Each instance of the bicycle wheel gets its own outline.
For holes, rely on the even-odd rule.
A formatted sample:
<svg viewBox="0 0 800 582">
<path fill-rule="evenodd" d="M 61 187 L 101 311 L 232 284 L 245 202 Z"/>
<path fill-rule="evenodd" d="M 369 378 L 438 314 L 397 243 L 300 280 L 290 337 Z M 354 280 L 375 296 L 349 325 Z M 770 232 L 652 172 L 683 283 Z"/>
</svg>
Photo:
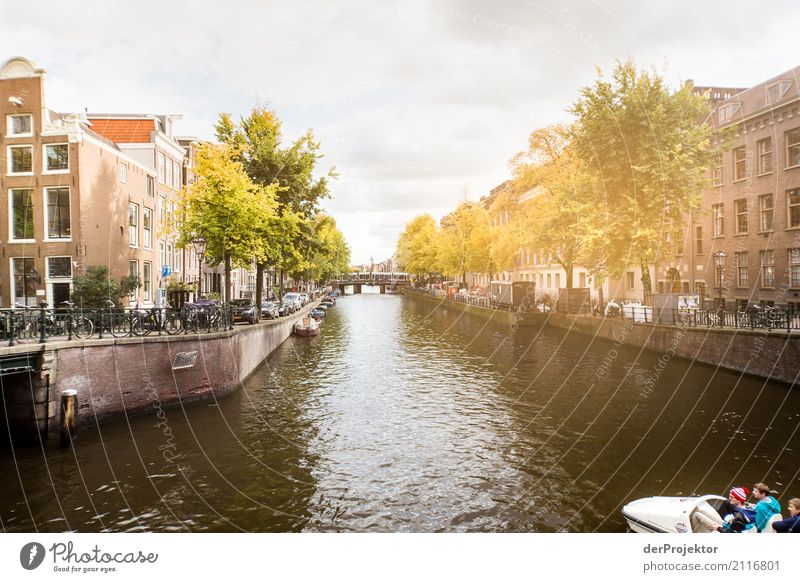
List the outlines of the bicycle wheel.
<svg viewBox="0 0 800 582">
<path fill-rule="evenodd" d="M 182 320 L 179 313 L 176 312 L 167 314 L 164 326 L 164 329 L 168 335 L 175 335 L 183 332 Z"/>
<path fill-rule="evenodd" d="M 154 327 L 156 325 L 151 316 L 138 316 L 133 318 L 131 325 L 131 331 L 133 335 L 140 336 L 146 336 L 150 334 Z"/>
<path fill-rule="evenodd" d="M 132 322 L 130 317 L 125 313 L 111 313 L 108 317 L 108 327 L 110 332 L 113 337 L 127 337 L 131 335 L 132 331 Z"/>
<path fill-rule="evenodd" d="M 85 317 L 79 317 L 74 319 L 72 324 L 73 326 L 72 332 L 74 336 L 80 339 L 85 339 L 90 337 L 94 331 L 94 325 L 92 321 Z"/>
</svg>

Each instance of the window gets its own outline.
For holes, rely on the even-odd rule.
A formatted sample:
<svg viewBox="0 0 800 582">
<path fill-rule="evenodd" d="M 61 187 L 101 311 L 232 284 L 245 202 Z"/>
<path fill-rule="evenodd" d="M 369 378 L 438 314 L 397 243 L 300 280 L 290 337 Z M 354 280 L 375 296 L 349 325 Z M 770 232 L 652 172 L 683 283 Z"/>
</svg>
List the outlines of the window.
<svg viewBox="0 0 800 582">
<path fill-rule="evenodd" d="M 717 157 L 712 168 L 712 185 L 720 185 L 723 179 L 722 175 L 723 157 L 720 153 Z"/>
<path fill-rule="evenodd" d="M 167 261 L 166 246 L 164 241 L 159 241 L 159 252 L 161 264 L 162 267 L 168 264 Z"/>
<path fill-rule="evenodd" d="M 71 234 L 70 209 L 70 195 L 69 188 L 65 187 L 57 188 L 45 188 L 46 208 L 47 238 L 54 239 L 70 238 Z"/>
<path fill-rule="evenodd" d="M 173 185 L 172 183 L 174 189 L 179 189 L 181 185 L 181 178 L 180 167 L 177 162 L 173 162 Z"/>
<path fill-rule="evenodd" d="M 171 187 L 173 184 L 173 164 L 171 160 L 167 159 L 166 162 L 166 179 L 164 183 Z"/>
<path fill-rule="evenodd" d="M 181 272 L 183 269 L 183 251 L 176 246 L 175 251 L 175 263 L 173 269 L 176 272 Z"/>
<path fill-rule="evenodd" d="M 120 182 L 122 183 L 126 183 L 127 181 L 127 173 L 128 167 L 126 163 L 121 162 L 119 165 L 119 172 Z"/>
<path fill-rule="evenodd" d="M 759 227 L 761 232 L 771 231 L 773 227 L 774 202 L 772 193 L 759 196 L 759 212 L 760 218 Z"/>
<path fill-rule="evenodd" d="M 761 175 L 768 173 L 772 171 L 772 151 L 771 138 L 768 137 L 757 142 L 757 164 L 758 174 Z"/>
<path fill-rule="evenodd" d="M 800 189 L 787 190 L 788 220 L 788 224 L 787 228 L 795 228 L 800 227 Z"/>
<path fill-rule="evenodd" d="M 13 295 L 15 303 L 35 307 L 37 303 L 36 290 L 37 284 L 40 278 L 34 267 L 34 258 L 13 258 L 13 280 L 14 290 Z"/>
<path fill-rule="evenodd" d="M 165 230 L 167 218 L 167 203 L 165 197 L 160 197 L 159 214 L 159 220 L 161 231 L 162 232 Z"/>
<path fill-rule="evenodd" d="M 627 289 L 630 290 L 634 290 L 635 288 L 635 273 L 633 272 L 628 271 L 626 273 L 627 285 Z"/>
<path fill-rule="evenodd" d="M 130 202 L 129 207 L 129 242 L 130 246 L 138 246 L 139 242 L 138 223 L 139 205 Z"/>
<path fill-rule="evenodd" d="M 23 114 L 21 115 L 9 115 L 7 118 L 7 135 L 17 137 L 33 136 L 33 130 L 32 115 L 28 114 Z"/>
<path fill-rule="evenodd" d="M 788 80 L 780 80 L 772 83 L 766 87 L 766 104 L 773 104 L 780 100 L 788 91 L 791 86 L 792 81 Z"/>
<path fill-rule="evenodd" d="M 746 151 L 745 147 L 744 146 L 733 149 L 734 173 L 734 181 L 745 179 L 747 174 Z"/>
<path fill-rule="evenodd" d="M 584 288 L 586 287 L 586 273 L 582 272 L 579 275 L 579 287 Z"/>
<path fill-rule="evenodd" d="M 696 226 L 696 254 L 703 254 L 703 231 L 702 226 Z"/>
<path fill-rule="evenodd" d="M 174 269 L 174 246 L 172 242 L 167 242 L 167 261 L 168 259 L 167 265 L 168 265 Z"/>
<path fill-rule="evenodd" d="M 720 123 L 725 123 L 731 120 L 740 107 L 740 103 L 730 103 L 724 105 L 719 108 L 719 113 L 718 115 Z"/>
<path fill-rule="evenodd" d="M 139 277 L 138 261 L 134 260 L 129 261 L 129 275 L 132 277 Z M 136 301 L 137 297 L 136 296 L 136 289 L 134 289 L 129 296 L 129 299 L 131 302 Z"/>
<path fill-rule="evenodd" d="M 785 133 L 786 153 L 786 167 L 792 167 L 800 165 L 800 128 L 796 128 Z"/>
<path fill-rule="evenodd" d="M 47 277 L 52 279 L 55 278 L 72 278 L 72 268 L 71 257 L 47 257 Z"/>
<path fill-rule="evenodd" d="M 556 288 L 560 288 L 560 273 L 556 273 L 555 276 L 555 284 Z"/>
<path fill-rule="evenodd" d="M 724 204 L 717 204 L 712 206 L 713 226 L 713 237 L 719 237 L 724 236 Z"/>
<path fill-rule="evenodd" d="M 790 283 L 790 287 L 800 287 L 800 248 L 792 248 L 788 250 L 788 264 Z"/>
<path fill-rule="evenodd" d="M 47 144 L 45 147 L 45 172 L 63 172 L 69 170 L 69 148 L 68 144 Z"/>
<path fill-rule="evenodd" d="M 33 146 L 8 146 L 8 174 L 32 173 L 33 169 L 32 162 Z"/>
<path fill-rule="evenodd" d="M 774 250 L 766 250 L 760 252 L 762 276 L 761 287 L 774 287 L 775 278 L 774 275 Z"/>
<path fill-rule="evenodd" d="M 676 247 L 675 252 L 677 256 L 682 256 L 684 253 L 685 240 L 684 233 L 683 229 L 678 229 L 675 234 L 675 243 Z"/>
<path fill-rule="evenodd" d="M 735 211 L 736 216 L 735 218 L 736 234 L 746 234 L 748 231 L 747 199 L 739 199 L 734 201 Z"/>
<path fill-rule="evenodd" d="M 157 167 L 158 177 L 159 183 L 165 183 L 165 156 L 161 153 L 157 153 Z"/>
<path fill-rule="evenodd" d="M 740 287 L 747 287 L 749 284 L 749 277 L 748 252 L 735 252 L 735 259 L 737 271 L 737 285 Z"/>
<path fill-rule="evenodd" d="M 154 177 L 148 175 L 146 178 L 147 180 L 147 195 L 150 197 L 154 197 L 155 193 Z"/>
<path fill-rule="evenodd" d="M 547 273 L 547 286 L 548 288 L 552 288 L 552 274 Z"/>
<path fill-rule="evenodd" d="M 143 262 L 143 297 L 144 301 L 148 302 L 152 301 L 152 295 L 151 291 L 152 287 L 151 280 L 152 282 L 152 263 L 147 261 Z"/>
<path fill-rule="evenodd" d="M 10 211 L 11 223 L 10 227 L 11 237 L 14 240 L 34 240 L 34 234 L 33 212 L 32 201 L 32 189 L 15 189 L 10 191 L 10 195 L 11 207 Z"/>
<path fill-rule="evenodd" d="M 145 207 L 143 210 L 143 246 L 148 249 L 152 248 L 152 210 Z"/>
</svg>

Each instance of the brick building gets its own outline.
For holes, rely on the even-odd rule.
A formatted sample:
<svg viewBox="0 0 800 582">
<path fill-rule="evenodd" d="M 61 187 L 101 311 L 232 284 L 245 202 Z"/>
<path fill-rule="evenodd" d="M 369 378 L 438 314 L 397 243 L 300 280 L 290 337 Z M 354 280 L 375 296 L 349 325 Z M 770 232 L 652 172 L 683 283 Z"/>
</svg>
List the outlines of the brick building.
<svg viewBox="0 0 800 582">
<path fill-rule="evenodd" d="M 144 283 L 143 293 L 151 292 L 158 260 L 155 250 L 144 244 L 148 237 L 154 237 L 157 225 L 143 226 L 141 214 L 131 215 L 131 208 L 152 206 L 155 197 L 154 172 L 137 158 L 121 150 L 115 143 L 92 129 L 90 121 L 83 115 L 57 113 L 48 108 L 45 99 L 45 72 L 23 57 L 16 57 L 5 62 L 0 70 L 0 196 L 7 219 L 0 221 L 0 305 L 9 306 L 15 303 L 35 305 L 42 300 L 56 306 L 69 297 L 73 278 L 91 265 L 107 265 L 115 279 L 128 274 L 135 262 Z"/>
</svg>

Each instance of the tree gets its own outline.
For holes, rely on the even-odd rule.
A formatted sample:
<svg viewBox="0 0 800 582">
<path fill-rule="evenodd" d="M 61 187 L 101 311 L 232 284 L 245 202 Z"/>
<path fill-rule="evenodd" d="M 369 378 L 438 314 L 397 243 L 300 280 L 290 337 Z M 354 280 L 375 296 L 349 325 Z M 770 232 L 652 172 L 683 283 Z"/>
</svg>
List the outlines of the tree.
<svg viewBox="0 0 800 582">
<path fill-rule="evenodd" d="M 591 213 L 586 244 L 598 245 L 586 253 L 594 257 L 608 274 L 618 276 L 630 265 L 631 259 L 638 260 L 641 267 L 645 298 L 649 298 L 653 288 L 648 268 L 655 258 L 665 233 L 682 225 L 687 214 L 698 207 L 705 174 L 713 158 L 712 129 L 701 121 L 707 117 L 708 106 L 702 97 L 692 94 L 688 86 L 672 93 L 661 76 L 653 72 L 639 71 L 631 61 L 617 64 L 609 80 L 600 77 L 593 86 L 582 89 L 580 97 L 570 110 L 576 117 L 573 143 L 579 160 L 591 173 L 600 197 L 595 199 L 596 211 Z"/>
<path fill-rule="evenodd" d="M 256 235 L 264 241 L 263 252 L 256 254 L 256 301 L 260 306 L 263 290 L 263 272 L 269 264 L 281 270 L 281 292 L 283 272 L 304 273 L 308 271 L 310 254 L 316 244 L 309 238 L 312 228 L 308 222 L 318 211 L 319 201 L 329 195 L 328 180 L 336 176 L 333 167 L 324 176 L 316 177 L 315 172 L 318 160 L 322 157 L 319 152 L 320 146 L 310 129 L 287 147 L 282 147 L 282 123 L 274 111 L 263 105 L 256 105 L 237 126 L 228 114 L 222 114 L 215 127 L 218 139 L 234 148 L 250 179 L 261 186 L 274 186 L 278 217 L 265 223 Z"/>
<path fill-rule="evenodd" d="M 434 220 L 428 213 L 416 217 L 408 223 L 398 239 L 396 250 L 397 263 L 402 271 L 415 274 L 420 280 L 425 276 L 440 270 L 437 264 L 436 236 L 437 228 Z"/>
<path fill-rule="evenodd" d="M 437 251 L 437 262 L 443 274 L 461 275 L 463 284 L 466 284 L 466 271 L 473 269 L 482 271 L 492 262 L 488 252 L 488 246 L 481 247 L 480 243 L 487 240 L 488 219 L 485 215 L 484 209 L 473 203 L 464 202 L 455 211 L 442 218 L 441 225 L 434 240 Z"/>
<path fill-rule="evenodd" d="M 123 276 L 118 283 L 112 279 L 108 267 L 99 265 L 87 267 L 85 274 L 74 278 L 71 299 L 81 309 L 98 308 L 105 308 L 109 299 L 117 305 L 121 305 L 125 302 L 127 297 L 141 286 L 139 277 L 134 275 Z"/>
<path fill-rule="evenodd" d="M 260 256 L 266 252 L 264 239 L 259 235 L 269 224 L 275 213 L 275 193 L 277 186 L 262 186 L 252 183 L 238 158 L 241 152 L 229 144 L 202 144 L 197 151 L 194 170 L 195 182 L 179 196 L 179 215 L 183 218 L 181 226 L 176 226 L 179 234 L 178 246 L 189 246 L 194 238 L 203 237 L 207 242 L 205 254 L 210 265 L 225 264 L 225 301 L 230 301 L 230 272 L 232 267 L 250 267 L 255 256 Z"/>
<path fill-rule="evenodd" d="M 519 223 L 516 230 L 519 234 L 519 243 L 523 246 L 549 256 L 566 271 L 566 288 L 572 288 L 574 267 L 580 258 L 586 227 L 586 218 L 596 207 L 590 195 L 590 178 L 576 155 L 572 142 L 573 129 L 565 124 L 557 124 L 533 131 L 529 138 L 527 150 L 516 155 L 510 165 L 515 177 L 515 192 L 532 191 L 533 197 L 520 205 L 512 218 L 513 222 Z"/>
</svg>

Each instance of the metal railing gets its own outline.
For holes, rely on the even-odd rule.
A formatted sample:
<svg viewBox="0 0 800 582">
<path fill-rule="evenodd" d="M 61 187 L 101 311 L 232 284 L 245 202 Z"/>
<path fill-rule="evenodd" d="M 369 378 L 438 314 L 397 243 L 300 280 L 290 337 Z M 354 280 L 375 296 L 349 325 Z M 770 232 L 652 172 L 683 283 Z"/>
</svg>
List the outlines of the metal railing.
<svg viewBox="0 0 800 582">
<path fill-rule="evenodd" d="M 140 337 L 152 335 L 202 334 L 228 330 L 234 326 L 231 305 L 199 304 L 186 304 L 181 308 L 125 308 L 112 306 L 102 309 L 82 309 L 75 306 L 60 308 L 18 306 L 11 309 L 0 309 L 0 341 L 6 341 L 9 347 L 19 343 L 43 343 L 56 338 L 65 340 L 116 337 Z"/>
<path fill-rule="evenodd" d="M 651 307 L 638 305 L 622 305 L 618 308 L 604 313 L 604 317 L 622 319 L 644 324 L 672 325 L 682 327 L 698 327 L 728 329 L 780 331 L 792 332 L 800 330 L 800 311 L 790 311 L 780 307 L 770 308 L 751 308 L 734 311 L 713 308 L 705 309 L 671 309 L 655 310 Z"/>
</svg>

